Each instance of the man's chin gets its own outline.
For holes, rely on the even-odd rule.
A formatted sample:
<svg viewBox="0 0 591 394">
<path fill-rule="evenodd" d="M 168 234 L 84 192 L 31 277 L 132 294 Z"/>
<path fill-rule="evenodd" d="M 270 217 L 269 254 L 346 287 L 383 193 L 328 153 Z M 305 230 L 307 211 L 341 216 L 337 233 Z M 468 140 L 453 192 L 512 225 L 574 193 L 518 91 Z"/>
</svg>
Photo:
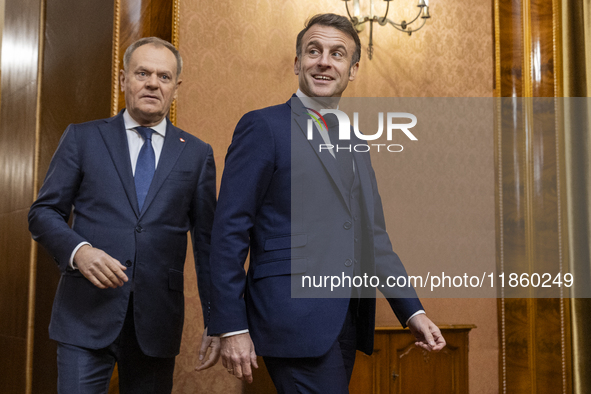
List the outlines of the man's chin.
<svg viewBox="0 0 591 394">
<path fill-rule="evenodd" d="M 329 89 L 315 89 L 311 90 L 311 97 L 316 97 L 320 98 L 331 97 L 333 92 Z"/>
<path fill-rule="evenodd" d="M 143 123 L 147 122 L 151 124 L 154 123 L 159 123 L 165 116 L 167 112 L 163 113 L 161 109 L 155 110 L 157 109 L 142 108 L 138 108 L 135 113 L 139 119 L 136 119 L 136 121 L 142 120 L 142 124 Z"/>
</svg>

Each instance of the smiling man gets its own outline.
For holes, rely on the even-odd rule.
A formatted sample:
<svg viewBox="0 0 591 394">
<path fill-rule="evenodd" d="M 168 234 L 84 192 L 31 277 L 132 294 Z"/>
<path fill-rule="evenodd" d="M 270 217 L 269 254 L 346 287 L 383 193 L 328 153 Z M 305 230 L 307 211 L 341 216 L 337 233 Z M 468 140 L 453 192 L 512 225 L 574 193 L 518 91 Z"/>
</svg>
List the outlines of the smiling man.
<svg viewBox="0 0 591 394">
<path fill-rule="evenodd" d="M 58 342 L 58 392 L 64 394 L 107 393 L 114 364 L 118 364 L 120 393 L 171 393 L 175 356 L 179 353 L 184 316 L 183 275 L 187 244 L 187 232 L 191 232 L 202 307 L 206 317 L 209 298 L 209 264 L 210 234 L 215 206 L 215 167 L 211 146 L 173 126 L 166 117 L 181 83 L 182 58 L 174 46 L 158 38 L 150 37 L 135 42 L 126 51 L 120 77 L 121 88 L 125 95 L 126 108 L 113 118 L 72 125 L 67 128 L 53 157 L 45 181 L 29 214 L 29 227 L 33 236 L 53 257 L 62 273 L 54 303 L 49 331 L 50 337 Z M 200 352 L 201 370 L 215 364 L 219 355 L 219 340 L 208 337 L 205 329 Z M 67 225 L 71 211 L 74 217 L 72 227 Z M 204 357 L 209 346 L 212 350 L 209 357 Z"/>
<path fill-rule="evenodd" d="M 356 79 L 361 51 L 358 35 L 348 19 L 334 14 L 323 14 L 312 17 L 297 37 L 294 71 L 298 78 L 299 90 L 287 103 L 247 113 L 238 123 L 227 154 L 212 234 L 211 265 L 212 280 L 210 334 L 221 336 L 222 362 L 231 375 L 252 382 L 252 367 L 257 367 L 256 356 L 261 355 L 279 393 L 347 393 L 357 349 L 371 355 L 375 325 L 375 289 L 359 292 L 349 288 L 342 298 L 293 298 L 291 274 L 314 275 L 328 266 L 335 268 L 334 274 L 351 276 L 366 273 L 381 277 L 406 275 L 404 267 L 394 252 L 385 229 L 384 216 L 374 173 L 367 153 L 318 151 L 306 138 L 306 107 L 314 109 L 335 108 L 348 83 Z M 386 293 L 388 300 L 401 323 L 409 328 L 416 338 L 416 345 L 430 351 L 440 351 L 446 344 L 439 330 L 425 314 L 413 288 Z M 250 250 L 249 272 L 244 272 L 244 262 Z M 334 138 L 324 130 L 319 130 L 327 139 Z"/>
</svg>

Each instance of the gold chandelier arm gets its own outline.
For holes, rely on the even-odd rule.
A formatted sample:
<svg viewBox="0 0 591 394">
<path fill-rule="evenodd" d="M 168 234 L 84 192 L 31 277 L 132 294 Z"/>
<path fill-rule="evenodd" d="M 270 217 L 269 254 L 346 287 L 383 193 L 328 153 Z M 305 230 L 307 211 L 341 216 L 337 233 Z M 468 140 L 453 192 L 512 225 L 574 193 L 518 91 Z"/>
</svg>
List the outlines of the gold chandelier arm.
<svg viewBox="0 0 591 394">
<path fill-rule="evenodd" d="M 413 20 L 409 22 L 403 21 L 399 24 L 389 19 L 386 21 L 395 27 L 399 26 L 398 27 L 402 28 L 402 31 L 406 31 L 406 26 L 408 26 L 415 22 L 421 15 L 422 11 L 423 13 L 423 9 L 421 6 L 417 15 Z M 418 30 L 417 28 L 415 31 Z"/>
<path fill-rule="evenodd" d="M 349 0 L 344 0 L 346 5 L 346 10 L 349 17 L 349 18 L 354 25 L 355 23 L 353 21 L 353 17 L 351 15 L 349 10 L 348 5 Z"/>
<path fill-rule="evenodd" d="M 390 1 L 391 0 L 386 0 L 388 4 L 387 3 L 387 8 L 384 16 L 383 17 L 378 19 L 378 23 L 383 26 L 387 22 L 385 22 L 389 11 Z"/>
<path fill-rule="evenodd" d="M 391 24 L 394 28 L 402 32 L 408 33 L 410 35 L 414 32 L 418 31 L 419 30 L 425 25 L 427 18 L 423 18 L 423 23 L 417 28 L 413 30 L 409 26 L 412 22 L 405 24 L 404 23 L 400 25 L 396 23 L 389 19 L 387 19 L 387 22 Z M 416 18 L 412 21 L 414 22 L 417 18 Z"/>
</svg>

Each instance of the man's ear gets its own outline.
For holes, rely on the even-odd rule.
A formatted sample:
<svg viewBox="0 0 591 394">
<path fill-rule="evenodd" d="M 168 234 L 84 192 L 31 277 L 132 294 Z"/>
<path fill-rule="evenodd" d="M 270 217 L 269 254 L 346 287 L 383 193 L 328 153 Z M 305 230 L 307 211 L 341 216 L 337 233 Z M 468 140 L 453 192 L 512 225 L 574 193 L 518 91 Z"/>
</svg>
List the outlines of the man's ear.
<svg viewBox="0 0 591 394">
<path fill-rule="evenodd" d="M 173 100 L 176 100 L 178 96 L 178 89 L 182 82 L 183 81 L 179 79 L 176 83 L 175 90 L 173 98 Z"/>
<path fill-rule="evenodd" d="M 359 62 L 357 62 L 350 68 L 349 77 L 349 81 L 354 81 L 355 78 L 359 67 Z"/>
<path fill-rule="evenodd" d="M 296 55 L 294 62 L 294 71 L 295 75 L 299 75 L 300 69 L 300 63 L 298 58 Z"/>
<path fill-rule="evenodd" d="M 125 72 L 122 68 L 120 71 L 119 80 L 121 93 L 125 91 Z"/>
</svg>

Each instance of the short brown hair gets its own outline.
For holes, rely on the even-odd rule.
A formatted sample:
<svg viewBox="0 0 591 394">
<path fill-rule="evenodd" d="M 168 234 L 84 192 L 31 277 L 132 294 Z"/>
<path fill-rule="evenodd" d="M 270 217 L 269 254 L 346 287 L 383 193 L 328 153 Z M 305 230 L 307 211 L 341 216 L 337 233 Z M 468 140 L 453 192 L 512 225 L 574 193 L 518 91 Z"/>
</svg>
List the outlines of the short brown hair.
<svg viewBox="0 0 591 394">
<path fill-rule="evenodd" d="M 355 41 L 356 49 L 352 56 L 351 66 L 360 61 L 361 51 L 361 46 L 359 37 L 356 30 L 349 19 L 343 16 L 330 13 L 325 14 L 318 14 L 309 19 L 305 24 L 305 28 L 298 34 L 296 42 L 296 56 L 301 59 L 302 49 L 301 47 L 304 34 L 314 25 L 318 24 L 324 26 L 332 27 L 347 34 Z"/>
<path fill-rule="evenodd" d="M 164 40 L 157 37 L 146 37 L 138 40 L 131 44 L 126 50 L 123 58 L 124 70 L 128 71 L 127 70 L 131 57 L 134 51 L 138 48 L 144 45 L 151 44 L 157 46 L 164 47 L 170 50 L 174 55 L 176 59 L 177 65 L 177 71 L 176 78 L 178 79 L 182 71 L 182 58 L 179 52 L 174 45 L 169 42 Z"/>
</svg>

